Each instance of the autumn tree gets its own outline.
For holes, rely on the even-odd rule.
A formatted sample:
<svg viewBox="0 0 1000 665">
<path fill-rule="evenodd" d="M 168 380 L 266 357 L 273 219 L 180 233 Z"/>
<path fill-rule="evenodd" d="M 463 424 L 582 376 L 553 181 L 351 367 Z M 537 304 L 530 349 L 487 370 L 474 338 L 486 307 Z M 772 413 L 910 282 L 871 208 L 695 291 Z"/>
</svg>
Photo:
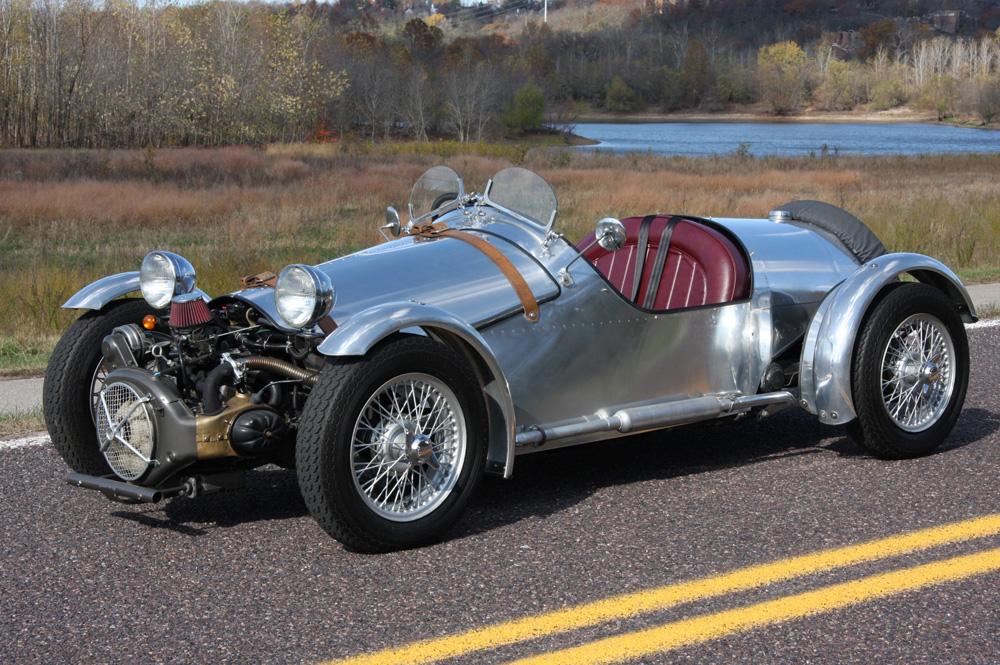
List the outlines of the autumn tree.
<svg viewBox="0 0 1000 665">
<path fill-rule="evenodd" d="M 992 76 L 966 82 L 962 91 L 962 102 L 964 111 L 978 115 L 984 124 L 989 124 L 1000 117 L 1000 77 Z"/>
<path fill-rule="evenodd" d="M 685 57 L 681 74 L 688 104 L 694 106 L 702 103 L 713 86 L 715 81 L 708 53 L 701 41 L 694 40 L 689 45 Z"/>
<path fill-rule="evenodd" d="M 463 45 L 460 50 L 453 51 L 449 59 L 444 88 L 444 112 L 451 130 L 460 142 L 482 141 L 494 120 L 499 93 L 500 74 L 494 66 L 481 56 L 476 45 L 469 43 Z"/>
<path fill-rule="evenodd" d="M 434 53 L 441 47 L 443 40 L 443 31 L 438 27 L 430 25 L 422 19 L 414 18 L 406 23 L 403 30 L 403 37 L 410 51 L 417 57 L 426 57 Z"/>
<path fill-rule="evenodd" d="M 767 103 L 775 114 L 784 115 L 796 110 L 804 101 L 806 90 L 807 59 L 804 52 L 795 42 L 787 41 L 762 48 L 758 55 L 758 71 L 761 99 Z"/>
<path fill-rule="evenodd" d="M 820 108 L 833 111 L 851 110 L 865 98 L 864 83 L 861 72 L 853 64 L 837 60 L 832 60 L 828 63 L 823 81 L 815 91 L 815 101 Z"/>
<path fill-rule="evenodd" d="M 619 76 L 615 75 L 612 79 L 607 88 L 606 95 L 606 106 L 609 111 L 614 112 L 629 112 L 638 110 L 640 107 L 640 102 L 638 97 L 631 87 Z"/>
<path fill-rule="evenodd" d="M 528 81 L 517 90 L 503 116 L 503 121 L 509 133 L 518 134 L 541 127 L 545 108 L 545 98 L 540 88 L 532 81 Z"/>
<path fill-rule="evenodd" d="M 862 47 L 858 53 L 859 57 L 866 60 L 876 56 L 880 50 L 891 50 L 894 45 L 894 40 L 897 36 L 898 30 L 896 22 L 890 19 L 885 19 L 868 25 L 859 32 L 862 42 Z"/>
</svg>

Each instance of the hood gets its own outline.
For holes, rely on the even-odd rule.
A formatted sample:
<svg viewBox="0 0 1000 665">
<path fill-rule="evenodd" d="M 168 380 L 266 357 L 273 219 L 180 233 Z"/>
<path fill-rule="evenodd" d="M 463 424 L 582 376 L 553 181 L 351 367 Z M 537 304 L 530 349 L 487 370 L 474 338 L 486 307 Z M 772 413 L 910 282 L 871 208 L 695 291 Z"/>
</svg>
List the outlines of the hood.
<svg viewBox="0 0 1000 665">
<path fill-rule="evenodd" d="M 478 249 L 460 240 L 445 237 L 427 241 L 406 237 L 384 243 L 316 266 L 331 278 L 337 296 L 330 316 L 340 324 L 367 308 L 387 302 L 409 301 L 438 307 L 451 313 L 475 327 L 483 326 L 521 311 L 521 304 L 513 288 L 496 265 Z M 532 256 L 499 229 L 486 227 L 469 228 L 466 232 L 475 233 L 501 251 L 518 269 L 540 303 L 559 295 L 559 286 L 550 273 Z M 280 327 L 284 327 L 274 305 L 273 288 L 254 288 L 236 292 L 230 296 L 244 300 L 266 314 Z"/>
</svg>

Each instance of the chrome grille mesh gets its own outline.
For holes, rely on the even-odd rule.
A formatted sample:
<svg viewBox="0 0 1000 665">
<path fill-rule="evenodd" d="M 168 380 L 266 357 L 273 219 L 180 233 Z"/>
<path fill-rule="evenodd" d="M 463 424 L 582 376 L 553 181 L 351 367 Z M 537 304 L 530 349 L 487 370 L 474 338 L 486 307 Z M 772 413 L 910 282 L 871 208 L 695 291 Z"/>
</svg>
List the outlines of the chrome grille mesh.
<svg viewBox="0 0 1000 665">
<path fill-rule="evenodd" d="M 154 446 L 154 432 L 147 405 L 148 399 L 142 397 L 128 384 L 116 382 L 105 385 L 99 393 L 96 415 L 98 443 L 112 471 L 124 480 L 134 480 L 140 477 L 149 466 Z"/>
</svg>

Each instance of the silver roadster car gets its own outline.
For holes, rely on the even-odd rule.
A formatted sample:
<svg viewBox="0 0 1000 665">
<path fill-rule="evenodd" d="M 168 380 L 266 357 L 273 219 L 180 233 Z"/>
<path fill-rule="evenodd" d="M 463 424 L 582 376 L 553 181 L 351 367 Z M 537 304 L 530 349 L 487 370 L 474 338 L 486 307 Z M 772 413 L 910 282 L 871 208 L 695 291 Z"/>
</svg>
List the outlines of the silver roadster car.
<svg viewBox="0 0 1000 665">
<path fill-rule="evenodd" d="M 977 320 L 967 290 L 952 271 L 933 257 L 889 252 L 862 222 L 839 208 L 813 201 L 792 201 L 759 220 L 656 214 L 598 221 L 594 233 L 574 247 L 559 231 L 555 193 L 540 176 L 516 166 L 497 173 L 480 193 L 467 192 L 459 175 L 445 166 L 427 170 L 412 189 L 406 221 L 390 206 L 381 232 L 387 242 L 316 266 L 298 264 L 242 278 L 239 290 L 213 298 L 198 289 L 193 265 L 174 252 L 152 251 L 137 270 L 105 277 L 78 291 L 63 307 L 85 311 L 60 340 L 45 375 L 44 408 L 53 443 L 72 470 L 68 482 L 126 502 L 152 502 L 240 487 L 247 471 L 270 462 L 295 469 L 305 503 L 320 526 L 350 549 L 373 552 L 413 547 L 440 539 L 459 518 L 484 472 L 508 478 L 519 455 L 715 419 L 753 419 L 790 407 L 803 408 L 828 425 L 844 425 L 852 438 L 873 455 L 890 459 L 924 455 L 945 440 L 960 414 L 968 385 L 969 355 L 964 323 Z"/>
</svg>

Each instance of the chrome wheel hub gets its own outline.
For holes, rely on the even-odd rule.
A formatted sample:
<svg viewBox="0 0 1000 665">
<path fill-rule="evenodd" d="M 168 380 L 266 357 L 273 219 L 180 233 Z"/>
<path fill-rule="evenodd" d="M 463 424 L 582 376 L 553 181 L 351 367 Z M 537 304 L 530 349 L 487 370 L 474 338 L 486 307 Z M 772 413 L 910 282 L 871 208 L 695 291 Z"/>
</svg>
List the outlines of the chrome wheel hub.
<svg viewBox="0 0 1000 665">
<path fill-rule="evenodd" d="M 466 434 L 464 416 L 458 399 L 448 386 L 436 378 L 426 374 L 412 373 L 397 377 L 380 386 L 364 405 L 355 424 L 352 441 L 351 458 L 355 486 L 368 507 L 380 516 L 393 521 L 412 521 L 430 513 L 449 496 L 461 473 L 466 447 Z"/>
<path fill-rule="evenodd" d="M 381 442 L 381 453 L 383 460 L 394 460 L 389 464 L 390 472 L 397 475 L 405 473 L 415 467 L 424 464 L 437 468 L 438 464 L 431 437 L 422 433 L 417 433 L 419 426 L 410 422 L 390 423 L 378 440 Z"/>
<path fill-rule="evenodd" d="M 950 334 L 942 321 L 929 314 L 917 314 L 909 317 L 899 324 L 890 337 L 883 355 L 881 378 L 883 404 L 892 421 L 904 431 L 917 432 L 930 428 L 941 418 L 950 402 L 955 383 L 954 366 L 955 350 Z"/>
</svg>

